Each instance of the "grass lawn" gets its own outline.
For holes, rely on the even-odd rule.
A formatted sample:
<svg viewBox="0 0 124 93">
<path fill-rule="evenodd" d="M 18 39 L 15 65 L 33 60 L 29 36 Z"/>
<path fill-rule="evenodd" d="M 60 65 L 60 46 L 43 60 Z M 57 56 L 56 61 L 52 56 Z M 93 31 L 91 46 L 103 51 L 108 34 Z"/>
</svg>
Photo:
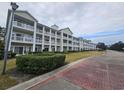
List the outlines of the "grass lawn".
<svg viewBox="0 0 124 93">
<path fill-rule="evenodd" d="M 3 65 L 3 61 L 0 61 L 0 89 L 7 89 L 7 88 L 15 85 L 16 83 L 17 85 L 17 81 L 10 76 L 8 75 L 1 75 Z M 9 59 L 7 63 L 7 70 L 8 70 L 12 69 L 16 67 L 15 59 Z"/>
<path fill-rule="evenodd" d="M 12 69 L 16 68 L 16 59 L 9 59 L 7 63 L 7 71 L 6 75 L 2 76 L 4 75 L 1 75 L 3 65 L 3 61 L 0 61 L 0 89 L 6 89 L 15 85 L 16 83 L 17 85 L 20 81 L 23 82 L 32 78 L 33 78 L 33 75 L 29 75 L 25 74 L 18 72 L 20 73 L 16 72 L 16 74 Z M 99 51 L 86 51 L 84 52 L 80 52 L 70 53 L 66 54 L 66 60 L 64 60 L 68 63 L 71 63 L 82 58 L 84 58 L 92 56 L 97 56 L 102 54 L 105 52 Z M 14 75 L 12 74 L 15 73 Z"/>
<path fill-rule="evenodd" d="M 101 55 L 105 52 L 102 51 L 86 51 L 82 52 L 72 53 L 66 54 L 66 61 L 67 63 L 71 63 L 77 60 L 88 57 Z"/>
<path fill-rule="evenodd" d="M 9 59 L 7 62 L 7 70 L 8 70 L 12 69 L 16 67 L 16 59 L 15 58 L 13 59 Z M 0 60 L 0 72 L 2 72 L 3 62 L 3 60 Z"/>
</svg>

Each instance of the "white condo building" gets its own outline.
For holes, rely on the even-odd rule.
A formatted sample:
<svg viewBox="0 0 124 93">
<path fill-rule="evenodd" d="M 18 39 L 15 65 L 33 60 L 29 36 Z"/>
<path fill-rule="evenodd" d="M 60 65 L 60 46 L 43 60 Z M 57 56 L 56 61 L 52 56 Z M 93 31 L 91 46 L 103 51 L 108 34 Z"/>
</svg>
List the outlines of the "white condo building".
<svg viewBox="0 0 124 93">
<path fill-rule="evenodd" d="M 90 50 L 95 50 L 96 48 L 96 44 L 92 43 L 90 40 L 86 40 L 81 38 L 74 37 L 72 32 L 68 27 L 63 29 L 58 29 L 60 28 L 56 25 L 51 25 L 53 26 L 49 27 L 40 23 L 38 23 L 37 19 L 34 18 L 29 12 L 25 11 L 23 11 L 19 10 L 15 12 L 14 17 L 12 28 L 13 28 L 11 32 L 11 37 L 9 45 L 9 51 L 12 51 L 19 54 L 24 54 L 30 52 L 40 52 L 44 50 L 47 51 L 56 51 L 60 52 L 67 51 L 73 51 Z M 7 23 L 7 28 L 8 26 L 11 14 L 11 10 L 8 10 Z"/>
</svg>

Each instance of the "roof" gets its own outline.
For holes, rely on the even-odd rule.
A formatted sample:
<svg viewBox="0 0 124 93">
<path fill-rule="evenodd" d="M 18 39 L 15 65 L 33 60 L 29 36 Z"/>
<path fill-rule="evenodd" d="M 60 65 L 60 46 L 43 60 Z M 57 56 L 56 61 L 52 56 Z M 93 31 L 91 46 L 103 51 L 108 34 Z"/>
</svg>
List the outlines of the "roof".
<svg viewBox="0 0 124 93">
<path fill-rule="evenodd" d="M 60 32 L 62 30 L 69 29 L 69 31 L 73 34 L 73 33 L 70 29 L 69 27 L 65 27 L 67 28 L 60 29 Z"/>
<path fill-rule="evenodd" d="M 30 16 L 36 21 L 38 22 L 39 21 L 28 12 L 29 11 L 23 10 L 17 10 L 14 12 L 18 13 L 19 12 L 26 13 Z M 11 10 L 10 9 L 10 11 L 11 11 Z"/>
</svg>

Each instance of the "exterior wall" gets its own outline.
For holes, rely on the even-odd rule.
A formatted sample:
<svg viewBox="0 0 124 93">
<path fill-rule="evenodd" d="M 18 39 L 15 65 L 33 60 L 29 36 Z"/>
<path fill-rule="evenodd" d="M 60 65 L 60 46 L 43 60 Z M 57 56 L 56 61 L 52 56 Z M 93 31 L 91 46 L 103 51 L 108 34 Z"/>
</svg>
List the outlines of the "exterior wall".
<svg viewBox="0 0 124 93">
<path fill-rule="evenodd" d="M 11 36 L 10 44 L 9 46 L 11 51 L 22 54 L 24 54 L 28 52 L 33 52 L 50 51 L 57 51 L 61 52 L 66 51 L 75 51 L 90 50 L 94 50 L 96 49 L 96 45 L 90 42 L 90 43 L 79 38 L 73 36 L 73 33 L 69 30 L 71 29 L 67 28 L 60 30 L 54 29 L 50 27 L 43 25 L 39 23 L 30 17 L 27 16 L 30 16 L 23 13 L 16 14 L 17 17 L 16 16 L 14 20 L 13 23 L 13 30 Z M 19 23 L 18 20 L 16 18 L 20 18 L 18 17 L 21 17 Z M 24 18 L 24 19 L 22 18 L 23 16 Z M 29 19 L 29 23 L 28 21 Z M 25 20 L 26 19 L 28 20 Z"/>
</svg>

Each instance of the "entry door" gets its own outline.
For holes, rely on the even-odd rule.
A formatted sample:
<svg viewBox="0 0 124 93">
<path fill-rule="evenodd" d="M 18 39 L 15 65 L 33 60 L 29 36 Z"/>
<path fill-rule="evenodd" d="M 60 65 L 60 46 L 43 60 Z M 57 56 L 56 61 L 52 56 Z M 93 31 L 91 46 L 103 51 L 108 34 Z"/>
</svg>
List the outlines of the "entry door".
<svg viewBox="0 0 124 93">
<path fill-rule="evenodd" d="M 19 54 L 23 54 L 23 47 L 19 47 Z"/>
</svg>

